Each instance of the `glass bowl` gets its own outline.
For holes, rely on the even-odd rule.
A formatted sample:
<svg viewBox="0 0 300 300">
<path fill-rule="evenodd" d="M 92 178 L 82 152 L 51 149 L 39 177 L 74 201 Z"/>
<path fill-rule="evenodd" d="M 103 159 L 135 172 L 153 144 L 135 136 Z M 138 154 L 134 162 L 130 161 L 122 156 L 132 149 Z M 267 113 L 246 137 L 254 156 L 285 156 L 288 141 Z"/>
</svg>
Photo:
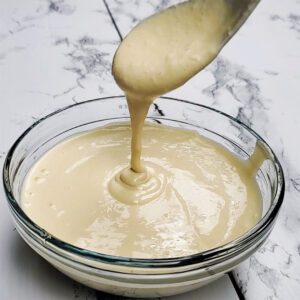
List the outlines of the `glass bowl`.
<svg viewBox="0 0 300 300">
<path fill-rule="evenodd" d="M 200 105 L 181 100 L 164 97 L 158 98 L 150 108 L 147 121 L 195 130 L 201 134 L 223 145 L 233 153 L 243 159 L 248 158 L 253 152 L 257 143 L 264 149 L 265 160 L 256 174 L 256 178 L 262 194 L 262 218 L 258 223 L 241 237 L 225 245 L 203 252 L 194 255 L 176 258 L 158 259 L 138 259 L 106 255 L 76 247 L 52 236 L 26 216 L 20 205 L 20 195 L 25 176 L 34 163 L 48 150 L 69 136 L 114 122 L 129 121 L 129 116 L 125 96 L 115 96 L 88 101 L 70 106 L 55 112 L 41 119 L 25 131 L 18 139 L 8 153 L 4 164 L 3 175 L 4 187 L 12 217 L 17 230 L 21 236 L 30 246 L 34 250 L 59 270 L 70 277 L 88 286 L 109 293 L 133 297 L 157 297 L 173 295 L 192 290 L 204 285 L 218 278 L 232 269 L 247 258 L 257 250 L 267 238 L 272 229 L 282 203 L 284 194 L 284 179 L 282 169 L 275 155 L 265 141 L 249 128 L 237 120 L 219 111 Z"/>
</svg>

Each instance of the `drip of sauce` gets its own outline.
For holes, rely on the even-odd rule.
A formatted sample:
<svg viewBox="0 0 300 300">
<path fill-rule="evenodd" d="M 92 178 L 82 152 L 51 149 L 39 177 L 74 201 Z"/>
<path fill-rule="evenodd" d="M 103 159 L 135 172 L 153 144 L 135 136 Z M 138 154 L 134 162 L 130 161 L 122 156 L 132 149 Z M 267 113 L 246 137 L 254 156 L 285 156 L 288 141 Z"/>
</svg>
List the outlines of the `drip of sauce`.
<svg viewBox="0 0 300 300">
<path fill-rule="evenodd" d="M 118 182 L 124 184 L 117 187 L 130 188 L 125 183 L 131 181 L 130 177 L 136 177 L 136 173 L 146 173 L 142 178 L 151 178 L 151 174 L 146 175 L 147 171 L 141 160 L 141 154 L 142 148 L 141 141 L 143 124 L 150 105 L 155 98 L 182 85 L 212 61 L 217 55 L 227 41 L 240 24 L 241 16 L 248 13 L 251 6 L 258 1 L 248 0 L 239 1 L 238 5 L 235 1 L 221 0 L 210 1 L 206 0 L 192 0 L 171 7 L 146 19 L 133 29 L 120 45 L 113 60 L 113 74 L 116 81 L 126 94 L 128 106 L 130 112 L 132 131 L 130 172 L 124 171 Z"/>
</svg>

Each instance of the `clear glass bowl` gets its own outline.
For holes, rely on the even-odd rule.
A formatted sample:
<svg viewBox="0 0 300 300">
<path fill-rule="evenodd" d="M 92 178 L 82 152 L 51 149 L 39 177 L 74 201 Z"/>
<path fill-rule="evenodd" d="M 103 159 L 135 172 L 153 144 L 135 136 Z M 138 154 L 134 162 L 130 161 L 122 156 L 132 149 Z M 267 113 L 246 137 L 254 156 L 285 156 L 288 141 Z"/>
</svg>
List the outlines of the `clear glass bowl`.
<svg viewBox="0 0 300 300">
<path fill-rule="evenodd" d="M 218 278 L 229 271 L 256 251 L 267 238 L 271 231 L 283 200 L 284 192 L 284 179 L 282 169 L 276 157 L 268 145 L 257 134 L 237 120 L 219 111 L 200 105 L 181 100 L 164 97 L 157 99 L 151 107 L 147 118 L 148 122 L 162 123 L 172 126 L 196 130 L 203 135 L 222 144 L 232 152 L 244 159 L 249 157 L 253 153 L 256 143 L 260 143 L 265 153 L 265 161 L 260 168 L 256 176 L 257 181 L 261 190 L 263 202 L 263 216 L 257 224 L 241 237 L 223 246 L 193 255 L 185 257 L 162 259 L 140 259 L 112 256 L 87 250 L 73 246 L 52 236 L 29 219 L 23 211 L 20 205 L 20 195 L 24 178 L 31 167 L 45 152 L 64 139 L 74 134 L 99 127 L 109 123 L 130 120 L 124 96 L 117 96 L 93 100 L 73 105 L 55 112 L 38 121 L 24 132 L 10 149 L 5 162 L 3 172 L 3 182 L 10 210 L 17 230 L 22 237 L 34 250 L 62 272 L 74 279 L 86 285 L 109 293 L 134 297 L 158 297 L 182 293 L 202 286 Z"/>
</svg>

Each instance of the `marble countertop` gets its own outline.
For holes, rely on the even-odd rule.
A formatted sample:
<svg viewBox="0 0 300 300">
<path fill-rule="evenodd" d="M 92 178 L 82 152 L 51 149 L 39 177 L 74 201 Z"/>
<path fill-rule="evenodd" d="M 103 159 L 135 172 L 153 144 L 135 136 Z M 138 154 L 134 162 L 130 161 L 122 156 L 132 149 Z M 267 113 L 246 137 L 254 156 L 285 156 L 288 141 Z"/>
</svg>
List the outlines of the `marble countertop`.
<svg viewBox="0 0 300 300">
<path fill-rule="evenodd" d="M 268 240 L 258 252 L 227 276 L 203 289 L 172 299 L 299 299 L 300 291 L 300 142 L 299 136 L 300 120 L 300 7 L 300 0 L 262 0 L 253 15 L 212 64 L 182 87 L 169 95 L 217 108 L 243 121 L 265 138 L 274 150 L 283 166 L 286 179 L 286 194 L 283 206 L 274 229 Z M 91 0 L 87 1 L 73 0 L 3 0 L 0 4 L 0 163 L 2 167 L 6 153 L 18 135 L 39 118 L 57 109 L 70 104 L 94 98 L 122 94 L 111 76 L 111 64 L 113 55 L 122 37 L 140 20 L 156 11 L 173 4 L 175 0 L 150 0 L 146 1 L 130 0 Z M 1 268 L 0 283 L 0 299 L 121 299 L 91 290 L 63 276 L 40 258 L 20 239 L 13 226 L 1 186 L 0 217 L 0 264 Z"/>
</svg>

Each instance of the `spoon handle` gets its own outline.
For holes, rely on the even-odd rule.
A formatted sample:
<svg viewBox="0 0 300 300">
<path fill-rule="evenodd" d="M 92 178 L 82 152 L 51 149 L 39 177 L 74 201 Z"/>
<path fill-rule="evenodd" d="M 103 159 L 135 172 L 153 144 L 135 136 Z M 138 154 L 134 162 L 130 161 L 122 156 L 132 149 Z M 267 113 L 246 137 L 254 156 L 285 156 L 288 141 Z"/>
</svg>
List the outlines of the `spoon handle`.
<svg viewBox="0 0 300 300">
<path fill-rule="evenodd" d="M 234 23 L 232 26 L 231 30 L 229 31 L 225 37 L 223 42 L 223 46 L 229 41 L 245 22 L 254 10 L 258 4 L 259 4 L 260 0 L 225 0 L 225 2 L 228 6 L 232 13 L 233 18 L 232 18 Z"/>
</svg>

